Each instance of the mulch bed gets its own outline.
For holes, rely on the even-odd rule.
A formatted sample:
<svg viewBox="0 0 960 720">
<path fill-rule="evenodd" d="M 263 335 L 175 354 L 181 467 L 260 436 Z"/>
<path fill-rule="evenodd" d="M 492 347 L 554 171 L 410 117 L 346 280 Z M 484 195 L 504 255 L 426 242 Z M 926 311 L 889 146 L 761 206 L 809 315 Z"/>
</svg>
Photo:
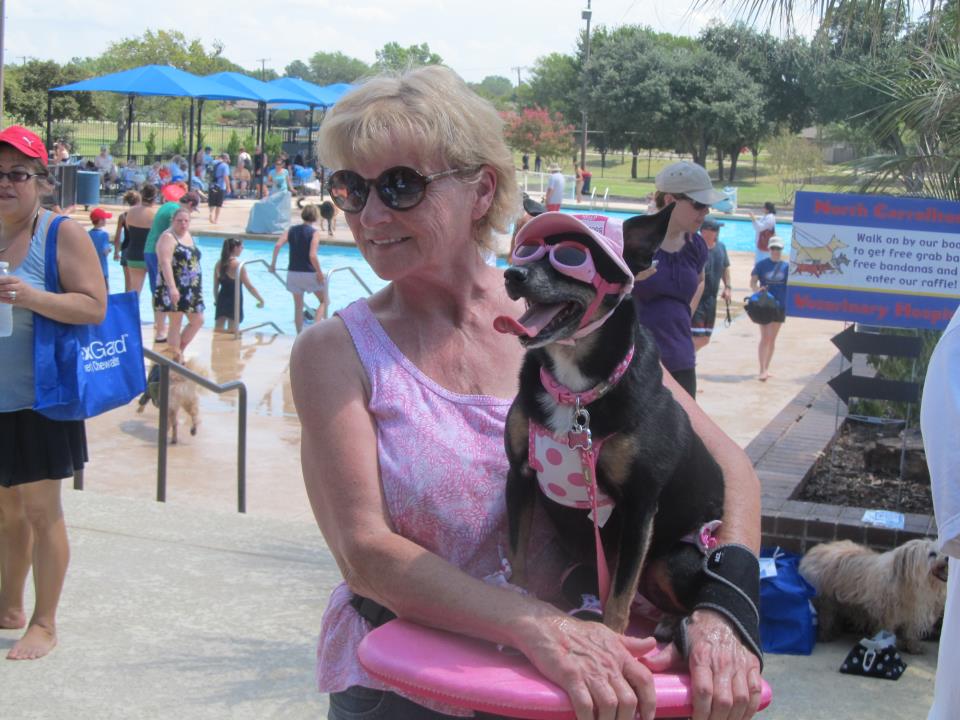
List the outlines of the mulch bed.
<svg viewBox="0 0 960 720">
<path fill-rule="evenodd" d="M 929 481 L 922 473 L 914 473 L 901 482 L 896 467 L 883 468 L 874 463 L 869 467 L 866 459 L 876 444 L 884 438 L 898 438 L 900 428 L 853 421 L 848 419 L 843 425 L 832 443 L 823 452 L 797 499 L 806 501 L 914 513 L 929 514 L 933 512 Z M 911 453 L 922 453 L 922 449 L 913 449 Z M 922 462 L 922 458 L 913 457 L 915 461 Z"/>
</svg>

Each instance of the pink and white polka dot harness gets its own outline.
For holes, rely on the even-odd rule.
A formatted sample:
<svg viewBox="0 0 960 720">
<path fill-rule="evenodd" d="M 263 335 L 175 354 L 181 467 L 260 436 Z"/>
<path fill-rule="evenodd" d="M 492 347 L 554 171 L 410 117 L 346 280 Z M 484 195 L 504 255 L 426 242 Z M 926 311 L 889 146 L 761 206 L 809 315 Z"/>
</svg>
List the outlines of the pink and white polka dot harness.
<svg viewBox="0 0 960 720">
<path fill-rule="evenodd" d="M 537 423 L 529 421 L 529 465 L 537 473 L 540 490 L 551 500 L 568 507 L 590 510 L 589 519 L 594 520 L 590 492 L 591 488 L 584 475 L 583 458 L 581 451 L 570 447 L 567 437 L 559 437 Z M 615 502 L 596 485 L 597 525 L 602 528 L 612 513 Z M 606 438 L 592 439 L 593 450 L 598 456 Z"/>
</svg>

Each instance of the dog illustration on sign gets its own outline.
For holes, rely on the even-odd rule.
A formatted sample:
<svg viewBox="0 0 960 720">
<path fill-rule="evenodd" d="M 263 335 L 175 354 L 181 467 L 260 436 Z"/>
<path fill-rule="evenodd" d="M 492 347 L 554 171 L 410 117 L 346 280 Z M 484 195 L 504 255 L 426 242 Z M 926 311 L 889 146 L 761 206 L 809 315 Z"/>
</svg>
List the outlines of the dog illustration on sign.
<svg viewBox="0 0 960 720">
<path fill-rule="evenodd" d="M 792 262 L 791 274 L 798 275 L 808 274 L 817 277 L 827 273 L 842 273 L 840 266 L 849 262 L 846 256 L 837 252 L 849 246 L 834 235 L 827 244 L 805 244 L 797 233 L 794 238 L 793 245 L 795 252 Z M 814 240 L 809 237 L 804 240 Z"/>
</svg>

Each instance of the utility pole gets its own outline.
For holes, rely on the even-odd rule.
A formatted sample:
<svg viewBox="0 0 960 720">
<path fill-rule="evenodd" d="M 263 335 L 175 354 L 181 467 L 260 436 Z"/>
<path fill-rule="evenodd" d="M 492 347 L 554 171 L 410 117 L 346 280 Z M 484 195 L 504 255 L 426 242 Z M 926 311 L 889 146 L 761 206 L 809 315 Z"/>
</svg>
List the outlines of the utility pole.
<svg viewBox="0 0 960 720">
<path fill-rule="evenodd" d="M 521 75 L 521 71 L 527 69 L 527 66 L 515 66 L 510 69 L 516 71 L 517 75 L 517 86 L 519 87 L 522 82 Z"/>
<path fill-rule="evenodd" d="M 261 81 L 265 81 L 265 63 L 272 58 L 260 58 L 256 60 L 261 63 Z"/>
<path fill-rule="evenodd" d="M 586 72 L 589 66 L 590 54 L 590 24 L 592 15 L 591 4 L 591 0 L 587 0 L 587 8 L 581 12 L 582 19 L 586 20 L 585 55 L 583 70 L 584 96 L 586 96 Z M 584 97 L 582 110 L 582 133 L 580 158 L 581 160 L 581 166 L 585 166 L 585 161 L 588 131 L 587 119 L 586 102 Z"/>
</svg>

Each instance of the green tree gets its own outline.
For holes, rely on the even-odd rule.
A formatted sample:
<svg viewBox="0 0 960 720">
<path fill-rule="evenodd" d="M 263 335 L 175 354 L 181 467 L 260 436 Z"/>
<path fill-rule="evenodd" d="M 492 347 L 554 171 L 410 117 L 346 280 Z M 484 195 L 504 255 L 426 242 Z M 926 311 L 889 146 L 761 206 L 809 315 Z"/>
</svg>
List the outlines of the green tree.
<svg viewBox="0 0 960 720">
<path fill-rule="evenodd" d="M 578 95 L 581 85 L 579 61 L 574 57 L 560 53 L 553 53 L 537 59 L 531 71 L 529 82 L 518 88 L 518 104 L 522 107 L 535 107 L 546 108 L 560 113 L 565 117 L 577 117 L 581 113 Z"/>
<path fill-rule="evenodd" d="M 379 71 L 403 71 L 423 65 L 439 64 L 443 62 L 441 56 L 431 51 L 427 42 L 419 45 L 411 45 L 405 48 L 401 46 L 396 42 L 388 42 L 379 50 L 375 52 L 376 58 L 375 69 Z"/>
<path fill-rule="evenodd" d="M 314 82 L 311 70 L 307 65 L 307 64 L 300 60 L 295 60 L 287 65 L 284 71 L 284 76 L 289 77 L 298 78 Z"/>
<path fill-rule="evenodd" d="M 501 112 L 501 116 L 504 121 L 504 135 L 509 146 L 518 151 L 537 154 L 549 160 L 557 160 L 571 156 L 574 147 L 573 138 L 573 127 L 565 122 L 562 115 L 538 108 L 526 108 L 519 112 Z"/>
<path fill-rule="evenodd" d="M 7 114 L 30 126 L 37 127 L 44 125 L 46 121 L 48 89 L 85 79 L 88 75 L 81 66 L 72 63 L 62 66 L 53 61 L 31 60 L 21 65 L 8 65 L 5 70 L 4 105 Z M 79 120 L 102 117 L 103 110 L 92 93 L 52 93 L 52 117 L 58 120 Z"/>
<path fill-rule="evenodd" d="M 658 42 L 657 33 L 635 26 L 624 26 L 612 31 L 600 28 L 594 38 L 590 64 L 586 71 L 587 100 L 590 126 L 603 130 L 603 149 L 629 147 L 632 155 L 631 178 L 636 179 L 639 149 L 668 145 L 674 140 L 665 134 L 660 112 L 667 104 L 669 85 L 661 80 L 668 66 L 668 54 Z"/>
<path fill-rule="evenodd" d="M 338 83 L 352 83 L 370 72 L 370 66 L 362 60 L 348 56 L 338 51 L 333 53 L 325 52 L 317 52 L 312 55 L 308 62 L 310 70 L 310 80 L 322 86 Z"/>
</svg>

